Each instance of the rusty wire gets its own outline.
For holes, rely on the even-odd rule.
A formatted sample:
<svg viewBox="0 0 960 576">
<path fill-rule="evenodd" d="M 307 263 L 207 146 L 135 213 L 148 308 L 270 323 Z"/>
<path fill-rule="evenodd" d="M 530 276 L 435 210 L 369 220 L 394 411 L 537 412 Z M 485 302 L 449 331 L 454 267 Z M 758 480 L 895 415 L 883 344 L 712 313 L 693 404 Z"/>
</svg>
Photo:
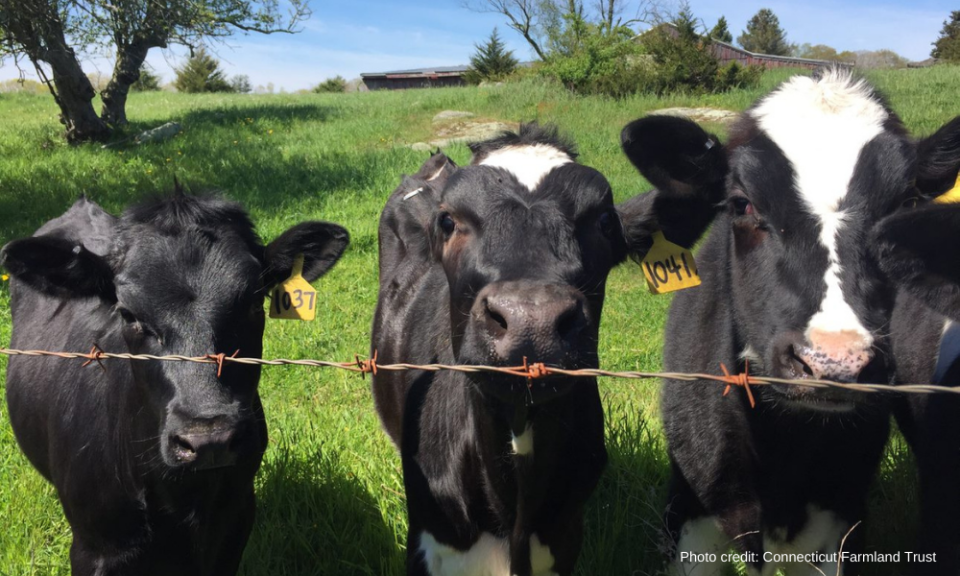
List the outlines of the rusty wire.
<svg viewBox="0 0 960 576">
<path fill-rule="evenodd" d="M 133 354 L 104 352 L 95 345 L 89 353 L 9 349 L 0 347 L 0 354 L 10 356 L 55 357 L 65 359 L 84 359 L 83 367 L 95 362 L 103 369 L 103 359 L 120 359 L 142 361 L 171 361 L 216 364 L 219 376 L 224 363 L 268 366 L 289 365 L 332 368 L 365 374 L 383 371 L 453 371 L 467 373 L 497 373 L 525 378 L 529 381 L 553 375 L 573 377 L 600 377 L 634 379 L 670 379 L 684 381 L 706 380 L 726 384 L 723 394 L 728 394 L 732 386 L 743 387 L 752 406 L 756 403 L 750 387 L 777 384 L 818 388 L 835 388 L 864 393 L 877 393 L 882 392 L 924 394 L 941 393 L 960 394 L 960 387 L 956 388 L 929 384 L 903 384 L 899 385 L 847 383 L 815 379 L 796 380 L 749 375 L 748 371 L 731 375 L 725 365 L 720 365 L 724 375 L 696 373 L 624 371 L 614 371 L 598 369 L 565 369 L 525 361 L 522 366 L 504 367 L 480 365 L 414 364 L 403 363 L 379 364 L 376 352 L 373 358 L 365 359 L 355 356 L 355 361 L 339 362 L 305 359 L 269 359 L 238 357 L 239 350 L 230 355 L 222 353 L 199 356 Z"/>
</svg>

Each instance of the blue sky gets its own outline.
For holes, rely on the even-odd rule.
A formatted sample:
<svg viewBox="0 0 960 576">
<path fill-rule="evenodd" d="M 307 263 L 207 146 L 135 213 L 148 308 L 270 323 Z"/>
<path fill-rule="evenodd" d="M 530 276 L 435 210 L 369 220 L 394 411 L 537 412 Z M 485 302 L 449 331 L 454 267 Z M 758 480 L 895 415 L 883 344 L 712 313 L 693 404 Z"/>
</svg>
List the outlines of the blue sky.
<svg viewBox="0 0 960 576">
<path fill-rule="evenodd" d="M 330 76 L 358 77 L 360 73 L 467 63 L 476 43 L 485 39 L 496 25 L 507 44 L 521 60 L 532 59 L 531 51 L 519 34 L 507 28 L 503 17 L 492 14 L 478 14 L 462 8 L 459 0 L 312 0 L 313 16 L 303 24 L 303 31 L 296 35 L 239 35 L 213 48 L 229 74 L 247 74 L 254 86 L 272 83 L 277 91 L 307 88 Z M 893 0 L 873 2 L 761 0 L 691 0 L 691 9 L 710 28 L 722 14 L 726 17 L 735 38 L 758 8 L 768 7 L 776 13 L 791 42 L 831 45 L 839 50 L 854 50 L 888 48 L 916 61 L 928 57 L 933 42 L 955 3 L 944 0 Z M 168 83 L 173 77 L 172 68 L 182 60 L 184 51 L 176 49 L 167 51 L 153 50 L 147 60 Z M 84 65 L 88 72 L 110 73 L 111 64 L 107 59 L 86 56 Z M 16 77 L 16 70 L 8 60 L 0 69 L 0 79 Z"/>
</svg>

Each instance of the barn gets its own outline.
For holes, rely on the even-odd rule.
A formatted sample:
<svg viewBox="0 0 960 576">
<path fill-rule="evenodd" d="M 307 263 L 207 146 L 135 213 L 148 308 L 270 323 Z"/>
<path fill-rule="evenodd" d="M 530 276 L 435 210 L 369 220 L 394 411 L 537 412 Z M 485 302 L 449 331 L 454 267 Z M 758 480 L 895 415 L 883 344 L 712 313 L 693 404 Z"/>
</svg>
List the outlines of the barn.
<svg viewBox="0 0 960 576">
<path fill-rule="evenodd" d="M 847 67 L 853 66 L 852 64 L 836 61 L 838 62 L 754 53 L 735 46 L 729 43 L 713 39 L 711 45 L 711 49 L 722 66 L 733 61 L 745 66 L 750 65 L 761 65 L 768 69 L 781 67 L 814 69 L 823 66 L 832 64 Z"/>
<path fill-rule="evenodd" d="M 469 68 L 465 65 L 455 66 L 437 67 L 384 72 L 362 73 L 361 78 L 364 85 L 370 90 L 422 88 L 437 87 L 462 86 L 466 84 L 463 75 Z"/>
</svg>

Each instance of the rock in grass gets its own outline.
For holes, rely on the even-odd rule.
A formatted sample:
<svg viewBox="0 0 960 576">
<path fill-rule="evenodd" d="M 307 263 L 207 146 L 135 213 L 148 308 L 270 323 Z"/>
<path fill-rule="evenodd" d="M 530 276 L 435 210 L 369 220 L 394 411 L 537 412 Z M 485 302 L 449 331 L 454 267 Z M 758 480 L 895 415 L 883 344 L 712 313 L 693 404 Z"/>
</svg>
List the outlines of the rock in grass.
<svg viewBox="0 0 960 576">
<path fill-rule="evenodd" d="M 697 122 L 711 122 L 723 124 L 729 124 L 736 120 L 739 114 L 733 111 L 706 107 L 688 108 L 679 107 L 662 109 L 649 112 L 649 115 L 661 115 L 687 118 Z"/>
<path fill-rule="evenodd" d="M 445 110 L 445 111 L 440 112 L 434 116 L 432 121 L 435 123 L 447 120 L 466 118 L 472 117 L 476 114 L 466 111 Z"/>
<path fill-rule="evenodd" d="M 139 144 L 161 142 L 170 139 L 179 133 L 182 129 L 181 125 L 176 122 L 169 122 L 158 127 L 142 132 L 133 139 Z"/>
</svg>

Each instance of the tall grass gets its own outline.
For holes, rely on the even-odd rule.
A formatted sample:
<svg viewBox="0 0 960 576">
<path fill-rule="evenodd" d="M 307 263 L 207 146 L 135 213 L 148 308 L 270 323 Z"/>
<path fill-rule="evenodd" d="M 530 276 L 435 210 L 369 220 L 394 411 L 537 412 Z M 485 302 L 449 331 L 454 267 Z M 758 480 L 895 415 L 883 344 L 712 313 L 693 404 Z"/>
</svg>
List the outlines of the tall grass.
<svg viewBox="0 0 960 576">
<path fill-rule="evenodd" d="M 555 122 L 578 142 L 582 161 L 606 174 L 619 201 L 649 188 L 620 153 L 618 134 L 623 125 L 650 110 L 671 106 L 712 106 L 741 110 L 790 73 L 775 70 L 755 89 L 699 98 L 637 96 L 621 100 L 574 96 L 543 83 L 532 82 L 485 89 L 463 88 L 333 95 L 187 95 L 147 92 L 131 95 L 128 113 L 134 121 L 131 132 L 174 120 L 183 123 L 183 134 L 165 143 L 139 147 L 65 146 L 51 98 L 21 94 L 0 96 L 0 242 L 31 234 L 41 223 L 61 213 L 82 193 L 114 212 L 149 193 L 171 189 L 174 176 L 194 190 L 216 188 L 247 205 L 266 241 L 297 221 L 317 218 L 341 223 L 350 230 L 354 242 L 339 265 L 318 283 L 318 319 L 313 323 L 268 322 L 265 339 L 265 357 L 348 359 L 369 349 L 368 331 L 377 292 L 376 230 L 379 211 L 402 174 L 415 172 L 427 155 L 405 145 L 430 138 L 433 114 L 446 109 L 468 110 L 490 120 Z M 379 428 L 366 382 L 356 375 L 310 368 L 266 367 L 260 384 L 270 430 L 270 445 L 257 484 L 259 503 L 258 521 L 245 556 L 241 574 L 270 576 L 327 574 L 394 575 L 403 573 L 405 508 L 399 458 Z M 658 414 L 656 382 L 602 380 L 611 463 L 588 509 L 586 540 L 578 573 L 596 575 L 654 574 L 662 568 L 658 529 L 668 465 Z M 68 574 L 69 531 L 53 490 L 28 464 L 15 443 L 5 406 L 0 409 L 0 576 Z M 600 346 L 603 367 L 650 371 L 659 369 L 665 315 L 670 298 L 649 296 L 638 267 L 628 262 L 610 275 Z M 912 130 L 931 132 L 959 111 L 960 67 L 871 74 Z M 871 492 L 868 545 L 878 550 L 910 549 L 915 505 L 913 472 L 901 441 L 889 449 L 880 480 Z M 10 323 L 7 288 L 0 286 L 0 343 L 9 341 Z M 467 147 L 456 144 L 446 151 L 459 163 L 469 159 Z M 901 574 L 899 567 L 868 566 L 868 574 Z M 76 350 L 87 350 L 90 342 L 76 342 Z M 718 388 L 706 387 L 703 394 L 719 394 Z"/>
</svg>

